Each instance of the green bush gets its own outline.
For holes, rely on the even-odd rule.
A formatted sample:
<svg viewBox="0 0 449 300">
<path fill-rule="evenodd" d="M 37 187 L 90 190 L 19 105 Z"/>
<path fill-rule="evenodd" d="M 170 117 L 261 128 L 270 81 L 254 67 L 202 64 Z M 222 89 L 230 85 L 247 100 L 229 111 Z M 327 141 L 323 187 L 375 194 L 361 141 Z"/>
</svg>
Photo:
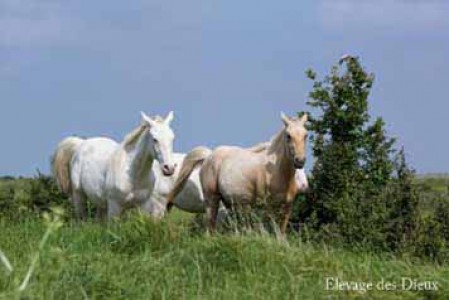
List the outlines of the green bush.
<svg viewBox="0 0 449 300">
<path fill-rule="evenodd" d="M 67 197 L 60 192 L 53 178 L 38 172 L 34 178 L 19 178 L 15 179 L 10 177 L 0 179 L 0 216 L 13 220 L 20 220 L 31 215 L 39 215 L 44 212 L 48 212 L 53 207 L 58 206 L 63 208 L 70 213 L 71 207 Z"/>
<path fill-rule="evenodd" d="M 30 201 L 28 204 L 28 209 L 39 212 L 45 211 L 49 211 L 51 207 L 57 206 L 62 207 L 66 210 L 69 210 L 70 208 L 69 202 L 67 196 L 62 193 L 57 186 L 55 180 L 51 176 L 43 175 L 42 173 L 38 172 L 37 176 L 32 180 L 30 182 Z"/>
<path fill-rule="evenodd" d="M 415 172 L 407 165 L 403 148 L 400 152 L 395 150 L 395 140 L 387 136 L 384 121 L 379 117 L 372 122 L 369 113 L 368 99 L 375 76 L 366 72 L 357 58 L 347 56 L 333 67 L 330 74 L 320 81 L 312 70 L 307 72 L 308 77 L 314 81 L 309 103 L 315 113 L 310 116 L 309 129 L 311 133 L 312 150 L 315 160 L 310 181 L 311 192 L 307 194 L 299 206 L 295 221 L 303 224 L 301 231 L 303 238 L 314 241 L 360 247 L 375 251 L 405 252 L 440 260 L 446 260 L 449 236 L 449 196 L 439 203 L 437 211 L 422 210 L 423 207 L 433 207 L 426 200 L 435 202 L 435 198 L 424 195 L 415 183 Z"/>
</svg>

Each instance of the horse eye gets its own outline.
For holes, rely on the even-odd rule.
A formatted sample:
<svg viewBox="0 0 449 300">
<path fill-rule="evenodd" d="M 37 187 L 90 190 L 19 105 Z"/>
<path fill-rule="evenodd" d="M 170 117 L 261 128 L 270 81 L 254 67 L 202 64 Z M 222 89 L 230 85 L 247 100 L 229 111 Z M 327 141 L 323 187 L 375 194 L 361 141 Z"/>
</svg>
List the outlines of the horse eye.
<svg viewBox="0 0 449 300">
<path fill-rule="evenodd" d="M 290 134 L 286 134 L 286 137 L 289 142 L 291 139 L 291 135 Z"/>
<path fill-rule="evenodd" d="M 159 141 L 155 138 L 153 138 L 153 141 L 156 145 L 158 142 Z"/>
</svg>

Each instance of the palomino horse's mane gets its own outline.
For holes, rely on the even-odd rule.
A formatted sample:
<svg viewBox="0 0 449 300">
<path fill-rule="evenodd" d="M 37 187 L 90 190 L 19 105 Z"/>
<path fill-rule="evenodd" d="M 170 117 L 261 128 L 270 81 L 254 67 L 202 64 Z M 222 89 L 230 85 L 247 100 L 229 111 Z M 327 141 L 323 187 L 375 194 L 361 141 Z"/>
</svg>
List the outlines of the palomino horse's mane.
<svg viewBox="0 0 449 300">
<path fill-rule="evenodd" d="M 270 139 L 269 141 L 260 143 L 246 149 L 254 153 L 260 153 L 267 150 L 269 152 L 267 153 L 272 153 L 276 151 L 281 144 L 282 134 L 284 131 L 283 129 L 271 138 Z"/>
<path fill-rule="evenodd" d="M 282 130 L 272 137 L 268 143 L 268 148 L 267 146 L 268 153 L 272 153 L 276 152 L 281 148 L 279 147 L 284 147 L 283 140 L 283 135 L 285 131 L 285 129 L 282 129 Z"/>
<path fill-rule="evenodd" d="M 263 142 L 246 149 L 248 150 L 255 153 L 259 153 L 266 150 L 269 147 L 270 143 L 271 142 Z"/>
<path fill-rule="evenodd" d="M 284 142 L 283 137 L 284 139 L 285 128 L 284 128 L 281 130 L 269 140 L 269 142 L 265 143 L 268 145 L 267 148 L 269 152 L 269 153 L 273 153 L 279 150 L 281 148 L 279 147 L 284 147 L 283 141 Z M 293 122 L 298 122 L 301 120 L 297 117 L 293 117 L 289 119 Z M 261 145 L 263 144 L 258 144 Z"/>
<path fill-rule="evenodd" d="M 127 149 L 132 149 L 135 145 L 147 127 L 147 125 L 143 124 L 141 124 L 132 131 L 126 135 L 123 141 L 123 146 Z M 161 116 L 156 116 L 152 119 L 157 123 L 161 124 L 165 121 L 164 120 Z"/>
</svg>

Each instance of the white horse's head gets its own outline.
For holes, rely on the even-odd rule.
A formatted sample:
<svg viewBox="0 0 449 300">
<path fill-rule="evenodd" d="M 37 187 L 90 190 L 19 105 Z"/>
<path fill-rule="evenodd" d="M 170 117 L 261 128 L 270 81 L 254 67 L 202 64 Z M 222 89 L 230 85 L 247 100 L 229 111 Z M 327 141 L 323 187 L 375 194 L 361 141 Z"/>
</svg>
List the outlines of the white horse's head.
<svg viewBox="0 0 449 300">
<path fill-rule="evenodd" d="M 173 157 L 173 143 L 175 135 L 170 126 L 170 124 L 174 117 L 172 110 L 165 119 L 156 117 L 157 118 L 151 118 L 142 112 L 142 124 L 148 127 L 148 134 L 147 134 L 149 149 L 152 155 L 160 164 L 162 173 L 166 176 L 170 176 L 174 173 L 176 166 Z"/>
</svg>

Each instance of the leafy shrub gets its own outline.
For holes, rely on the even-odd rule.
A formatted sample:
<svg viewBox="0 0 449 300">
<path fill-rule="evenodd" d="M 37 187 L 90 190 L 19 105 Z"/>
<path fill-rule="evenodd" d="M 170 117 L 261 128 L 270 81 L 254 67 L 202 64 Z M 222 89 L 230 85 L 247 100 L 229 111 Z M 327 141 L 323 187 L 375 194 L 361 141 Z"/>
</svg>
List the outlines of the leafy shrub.
<svg viewBox="0 0 449 300">
<path fill-rule="evenodd" d="M 66 196 L 61 193 L 54 180 L 51 176 L 47 176 L 42 174 L 43 173 L 38 172 L 37 176 L 32 180 L 30 182 L 30 201 L 28 204 L 28 209 L 39 212 L 45 211 L 49 211 L 51 207 L 57 206 L 62 207 L 69 210 L 69 202 Z"/>
<path fill-rule="evenodd" d="M 6 217 L 12 220 L 19 220 L 26 216 L 39 214 L 50 211 L 52 207 L 58 206 L 64 208 L 65 211 L 70 211 L 71 207 L 67 197 L 60 192 L 53 178 L 38 172 L 34 178 L 23 178 L 13 179 L 9 178 L 0 180 L 0 216 Z"/>
<path fill-rule="evenodd" d="M 9 183 L 2 182 L 0 190 L 0 214 L 3 215 L 11 213 L 9 212 L 18 211 L 19 208 L 18 204 L 18 202 L 13 201 L 14 199 L 15 191 L 13 185 Z"/>
<path fill-rule="evenodd" d="M 314 81 L 309 103 L 316 113 L 310 117 L 310 125 L 312 148 L 315 160 L 310 181 L 311 192 L 306 194 L 294 221 L 303 223 L 301 231 L 305 239 L 335 243 L 354 247 L 354 245 L 376 251 L 411 252 L 417 255 L 446 260 L 449 237 L 449 201 L 447 196 L 438 202 L 438 211 L 424 211 L 420 208 L 433 205 L 424 202 L 423 195 L 415 184 L 415 172 L 407 165 L 403 148 L 399 152 L 395 150 L 395 140 L 387 136 L 384 121 L 379 117 L 372 123 L 368 110 L 368 99 L 375 77 L 365 71 L 357 58 L 347 56 L 331 69 L 331 73 L 321 81 L 316 79 L 316 74 L 312 71 L 307 72 L 308 77 Z"/>
</svg>

